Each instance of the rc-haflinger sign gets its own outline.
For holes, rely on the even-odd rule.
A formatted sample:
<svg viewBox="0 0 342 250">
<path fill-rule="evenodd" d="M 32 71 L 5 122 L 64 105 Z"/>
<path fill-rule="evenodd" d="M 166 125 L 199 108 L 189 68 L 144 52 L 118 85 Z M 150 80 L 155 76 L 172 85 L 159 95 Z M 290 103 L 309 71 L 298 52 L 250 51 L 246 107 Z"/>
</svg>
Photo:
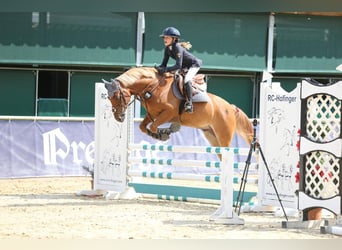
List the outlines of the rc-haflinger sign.
<svg viewBox="0 0 342 250">
<path fill-rule="evenodd" d="M 126 171 L 127 163 L 127 151 L 129 139 L 128 130 L 128 125 L 129 119 L 125 119 L 124 123 L 120 123 L 115 120 L 112 113 L 112 106 L 108 98 L 108 93 L 103 83 L 96 83 L 95 104 L 95 143 L 94 190 L 103 190 L 119 192 L 124 192 L 127 186 L 127 175 Z"/>
<path fill-rule="evenodd" d="M 271 178 L 273 178 L 274 183 L 284 207 L 291 208 L 297 208 L 298 199 L 296 195 L 299 185 L 296 181 L 297 166 L 299 161 L 299 152 L 297 148 L 297 142 L 299 138 L 298 131 L 300 127 L 300 84 L 291 92 L 285 91 L 280 85 L 280 83 L 272 83 L 271 87 L 266 84 L 261 85 L 260 98 L 260 130 L 259 139 L 260 145 L 265 157 L 266 162 L 271 173 L 271 177 L 269 176 L 261 156 L 259 156 L 259 188 L 258 197 L 261 205 L 281 206 L 271 181 Z"/>
</svg>

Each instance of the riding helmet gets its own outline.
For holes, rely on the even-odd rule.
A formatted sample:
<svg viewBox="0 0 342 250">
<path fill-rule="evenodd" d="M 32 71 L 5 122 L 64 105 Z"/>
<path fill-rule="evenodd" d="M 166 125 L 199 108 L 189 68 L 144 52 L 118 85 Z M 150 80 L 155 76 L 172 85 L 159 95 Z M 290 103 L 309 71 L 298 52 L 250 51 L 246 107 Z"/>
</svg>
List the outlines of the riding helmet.
<svg viewBox="0 0 342 250">
<path fill-rule="evenodd" d="M 177 29 L 173 27 L 169 27 L 165 28 L 160 36 L 160 37 L 169 36 L 179 38 L 181 35 L 178 29 Z"/>
</svg>

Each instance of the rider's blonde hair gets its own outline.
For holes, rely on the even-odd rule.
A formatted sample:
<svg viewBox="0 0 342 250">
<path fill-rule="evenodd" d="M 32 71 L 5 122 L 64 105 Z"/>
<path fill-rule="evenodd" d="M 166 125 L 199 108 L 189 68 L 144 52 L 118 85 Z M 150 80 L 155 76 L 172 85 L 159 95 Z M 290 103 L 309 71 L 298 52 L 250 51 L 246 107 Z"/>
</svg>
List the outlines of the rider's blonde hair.
<svg viewBox="0 0 342 250">
<path fill-rule="evenodd" d="M 179 42 L 179 44 L 183 47 L 188 50 L 192 47 L 191 43 L 189 41 L 187 42 Z"/>
</svg>

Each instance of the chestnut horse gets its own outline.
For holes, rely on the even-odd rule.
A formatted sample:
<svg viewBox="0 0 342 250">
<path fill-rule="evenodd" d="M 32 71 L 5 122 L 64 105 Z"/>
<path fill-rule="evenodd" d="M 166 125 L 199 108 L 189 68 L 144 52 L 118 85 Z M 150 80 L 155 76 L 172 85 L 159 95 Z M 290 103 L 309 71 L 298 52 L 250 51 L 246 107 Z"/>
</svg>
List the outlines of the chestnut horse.
<svg viewBox="0 0 342 250">
<path fill-rule="evenodd" d="M 108 91 L 108 97 L 111 102 L 115 119 L 120 122 L 124 122 L 126 110 L 131 101 L 131 95 L 139 100 L 146 111 L 146 115 L 140 125 L 141 131 L 157 139 L 163 140 L 167 140 L 172 132 L 178 131 L 181 125 L 201 129 L 205 136 L 212 146 L 225 147 L 229 147 L 235 132 L 244 138 L 249 145 L 253 138 L 253 127 L 246 114 L 240 109 L 216 95 L 210 93 L 206 93 L 209 97 L 207 102 L 194 102 L 194 113 L 189 113 L 181 112 L 180 106 L 182 101 L 176 97 L 171 87 L 174 80 L 174 76 L 159 75 L 155 69 L 150 67 L 134 67 L 109 82 L 103 80 Z M 171 123 L 170 128 L 157 128 L 161 125 L 167 123 Z"/>
</svg>

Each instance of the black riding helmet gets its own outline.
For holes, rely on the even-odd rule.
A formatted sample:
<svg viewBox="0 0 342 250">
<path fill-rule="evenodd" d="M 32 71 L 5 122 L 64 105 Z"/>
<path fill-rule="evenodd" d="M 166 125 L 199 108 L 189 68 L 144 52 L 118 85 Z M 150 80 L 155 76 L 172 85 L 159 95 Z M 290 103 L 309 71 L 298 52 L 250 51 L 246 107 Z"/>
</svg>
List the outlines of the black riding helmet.
<svg viewBox="0 0 342 250">
<path fill-rule="evenodd" d="M 178 29 L 177 29 L 173 27 L 169 27 L 165 28 L 160 36 L 160 37 L 169 36 L 179 38 L 181 35 Z"/>
</svg>

